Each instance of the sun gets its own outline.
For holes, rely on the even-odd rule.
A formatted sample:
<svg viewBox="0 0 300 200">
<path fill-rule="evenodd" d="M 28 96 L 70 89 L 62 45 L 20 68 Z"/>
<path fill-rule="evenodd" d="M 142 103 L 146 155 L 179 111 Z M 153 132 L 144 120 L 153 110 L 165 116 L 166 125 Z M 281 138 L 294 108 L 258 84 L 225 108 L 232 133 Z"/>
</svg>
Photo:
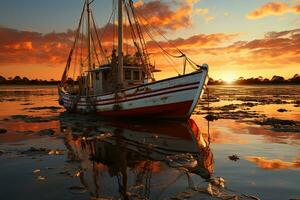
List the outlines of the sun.
<svg viewBox="0 0 300 200">
<path fill-rule="evenodd" d="M 236 77 L 234 73 L 232 72 L 226 72 L 228 73 L 224 73 L 221 79 L 227 83 L 231 83 L 235 81 Z"/>
</svg>

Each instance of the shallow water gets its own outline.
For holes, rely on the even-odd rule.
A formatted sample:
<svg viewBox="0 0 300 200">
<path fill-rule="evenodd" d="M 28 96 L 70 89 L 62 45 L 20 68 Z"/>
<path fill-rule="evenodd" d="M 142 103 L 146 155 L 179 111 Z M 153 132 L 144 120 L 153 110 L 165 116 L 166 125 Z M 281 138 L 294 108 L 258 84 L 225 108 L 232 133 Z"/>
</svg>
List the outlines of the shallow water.
<svg viewBox="0 0 300 200">
<path fill-rule="evenodd" d="M 56 87 L 0 86 L 0 127 L 8 131 L 0 135 L 0 178 L 0 194 L 1 199 L 117 199 L 219 199 L 238 196 L 242 199 L 248 199 L 242 194 L 253 195 L 263 199 L 285 199 L 300 198 L 299 180 L 300 176 L 300 131 L 298 122 L 300 122 L 300 108 L 296 101 L 300 99 L 300 86 L 210 86 L 209 99 L 220 99 L 210 103 L 200 102 L 191 120 L 187 123 L 159 121 L 109 121 L 91 116 L 71 115 L 64 112 L 57 103 L 57 91 Z M 293 125 L 284 125 L 280 124 L 264 125 L 260 122 L 272 118 L 290 121 Z M 216 177 L 222 177 L 225 181 L 225 188 L 219 185 L 210 185 Z M 208 123 L 204 117 L 208 114 L 216 115 L 220 119 Z M 228 159 L 234 154 L 239 158 L 235 161 Z M 207 192 L 207 187 L 213 187 L 213 194 Z M 52 154 L 56 148 L 61 151 L 58 155 Z M 278 112 L 278 109 L 286 109 L 286 112 Z"/>
</svg>

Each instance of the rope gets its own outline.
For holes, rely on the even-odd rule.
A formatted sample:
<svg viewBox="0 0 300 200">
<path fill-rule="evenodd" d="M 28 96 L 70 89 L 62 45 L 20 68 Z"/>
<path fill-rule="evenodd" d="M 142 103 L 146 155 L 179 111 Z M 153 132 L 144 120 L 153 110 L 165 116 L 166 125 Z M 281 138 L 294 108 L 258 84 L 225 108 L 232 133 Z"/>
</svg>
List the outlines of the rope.
<svg viewBox="0 0 300 200">
<path fill-rule="evenodd" d="M 103 57 L 104 57 L 104 60 L 105 58 L 108 63 L 108 59 L 106 59 L 106 57 L 103 47 L 101 43 L 97 29 L 97 28 L 94 18 L 93 13 L 91 13 L 92 23 L 93 21 L 93 26 L 94 26 L 97 39 L 98 44 Z"/>
<path fill-rule="evenodd" d="M 115 30 L 116 25 L 115 27 L 116 15 L 115 17 L 116 13 L 114 11 L 113 16 L 113 46 L 112 46 L 114 51 L 115 47 L 115 33 L 116 35 Z M 113 6 L 114 8 L 115 1 L 116 0 L 113 0 Z M 115 7 L 116 9 L 116 4 Z"/>
<path fill-rule="evenodd" d="M 142 53 L 142 60 L 144 68 L 146 72 L 147 76 L 153 79 L 153 74 L 149 68 L 149 60 L 147 56 L 148 53 L 147 52 L 146 43 L 144 39 L 143 34 L 141 30 L 140 24 L 137 15 L 135 13 L 134 6 L 132 1 L 130 1 L 129 4 L 130 9 L 135 23 L 134 23 L 137 33 L 141 45 L 142 51 L 138 51 L 141 53 Z M 132 28 L 133 28 L 132 22 L 131 24 Z M 126 8 L 126 3 L 125 6 Z M 127 11 L 128 13 L 128 10 Z"/>
<path fill-rule="evenodd" d="M 95 44 L 94 39 L 92 34 L 91 33 L 92 45 L 94 48 L 93 48 L 97 62 L 98 62 L 98 65 L 100 65 L 100 63 L 97 53 Z"/>
<path fill-rule="evenodd" d="M 112 19 L 113 17 L 115 19 L 114 15 L 116 10 L 116 6 L 114 4 L 115 4 L 115 0 L 113 2 L 113 8 L 113 9 L 108 21 L 104 28 L 104 29 L 101 35 L 100 34 L 100 39 L 99 40 L 101 41 L 107 29 L 109 24 L 110 24 L 110 22 Z M 114 38 L 114 35 L 113 36 Z"/>
<path fill-rule="evenodd" d="M 210 95 L 208 86 L 206 84 L 207 96 L 207 102 L 208 110 L 208 114 L 210 114 Z M 210 146 L 211 141 L 210 132 L 210 120 L 206 120 L 208 121 L 208 131 L 207 129 L 208 137 L 208 143 Z"/>
<path fill-rule="evenodd" d="M 198 66 L 198 65 L 184 54 L 178 47 L 168 40 L 166 36 L 157 28 L 156 28 L 150 24 L 148 20 L 139 13 L 137 12 L 135 12 L 139 19 L 143 19 L 147 24 L 142 24 L 145 29 L 146 32 L 152 41 L 155 42 L 158 47 L 167 55 L 174 58 L 180 58 L 185 57 L 186 59 L 186 61 L 188 61 L 191 67 L 195 70 L 197 70 L 198 69 L 194 66 Z M 150 32 L 147 26 L 149 26 L 165 39 L 168 43 L 176 49 L 181 55 L 174 55 L 165 50 L 159 43 L 159 42 L 156 41 L 153 36 Z M 134 9 L 133 2 L 134 1 L 130 0 L 130 5 L 132 5 L 132 9 Z"/>
<path fill-rule="evenodd" d="M 61 85 L 63 85 L 65 83 L 67 76 L 70 66 L 72 59 L 73 51 L 76 45 L 80 31 L 80 29 L 82 21 L 84 14 L 86 3 L 85 1 L 83 8 L 80 18 L 78 26 L 75 37 L 75 40 L 69 54 L 68 60 L 63 74 L 61 80 Z"/>
<path fill-rule="evenodd" d="M 170 44 L 179 52 L 182 54 L 178 56 L 174 55 L 171 54 L 167 52 L 167 54 L 171 56 L 172 57 L 176 58 L 180 58 L 184 56 L 185 56 L 183 52 L 179 49 L 172 43 L 166 38 L 167 37 L 163 35 L 163 33 L 156 28 L 152 26 L 151 25 L 146 18 L 141 15 L 137 13 L 137 16 L 142 19 L 147 23 L 146 26 L 151 26 L 152 30 L 153 29 L 159 34 Z M 152 38 L 151 38 L 153 41 L 157 43 L 160 48 L 164 51 L 165 51 L 157 41 Z M 132 2 L 132 0 L 129 1 Z"/>
</svg>

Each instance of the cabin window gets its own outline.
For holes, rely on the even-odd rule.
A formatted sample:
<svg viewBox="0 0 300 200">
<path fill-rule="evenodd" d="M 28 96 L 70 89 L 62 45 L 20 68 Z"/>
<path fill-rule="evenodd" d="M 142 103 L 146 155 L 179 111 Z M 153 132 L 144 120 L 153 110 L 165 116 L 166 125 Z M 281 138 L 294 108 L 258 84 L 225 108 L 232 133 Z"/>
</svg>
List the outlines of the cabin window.
<svg viewBox="0 0 300 200">
<path fill-rule="evenodd" d="M 133 74 L 133 79 L 135 80 L 139 80 L 140 79 L 139 75 L 139 71 L 134 71 Z"/>
<path fill-rule="evenodd" d="M 108 74 L 109 73 L 105 72 L 103 74 L 103 79 L 106 80 L 108 79 Z"/>
<path fill-rule="evenodd" d="M 98 75 L 100 75 L 99 72 L 96 72 L 96 80 L 100 80 L 99 79 L 100 76 Z"/>
<path fill-rule="evenodd" d="M 131 72 L 129 70 L 125 70 L 125 80 L 131 80 Z"/>
</svg>

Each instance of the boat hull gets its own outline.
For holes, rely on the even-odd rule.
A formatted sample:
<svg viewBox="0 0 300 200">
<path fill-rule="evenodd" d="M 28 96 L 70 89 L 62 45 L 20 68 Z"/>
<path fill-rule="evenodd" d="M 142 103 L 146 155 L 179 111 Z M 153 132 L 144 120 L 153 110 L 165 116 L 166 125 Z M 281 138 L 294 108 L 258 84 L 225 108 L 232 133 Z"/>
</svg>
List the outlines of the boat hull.
<svg viewBox="0 0 300 200">
<path fill-rule="evenodd" d="M 189 118 L 193 111 L 199 99 L 203 93 L 203 89 L 207 80 L 207 69 L 201 69 L 199 71 L 189 74 L 158 81 L 152 83 L 144 84 L 134 88 L 130 88 L 113 93 L 86 97 L 87 96 L 78 96 L 69 94 L 61 89 L 59 93 L 60 97 L 60 101 L 65 108 L 70 111 L 82 113 L 95 113 L 102 116 L 123 117 L 149 117 L 174 118 Z"/>
</svg>

